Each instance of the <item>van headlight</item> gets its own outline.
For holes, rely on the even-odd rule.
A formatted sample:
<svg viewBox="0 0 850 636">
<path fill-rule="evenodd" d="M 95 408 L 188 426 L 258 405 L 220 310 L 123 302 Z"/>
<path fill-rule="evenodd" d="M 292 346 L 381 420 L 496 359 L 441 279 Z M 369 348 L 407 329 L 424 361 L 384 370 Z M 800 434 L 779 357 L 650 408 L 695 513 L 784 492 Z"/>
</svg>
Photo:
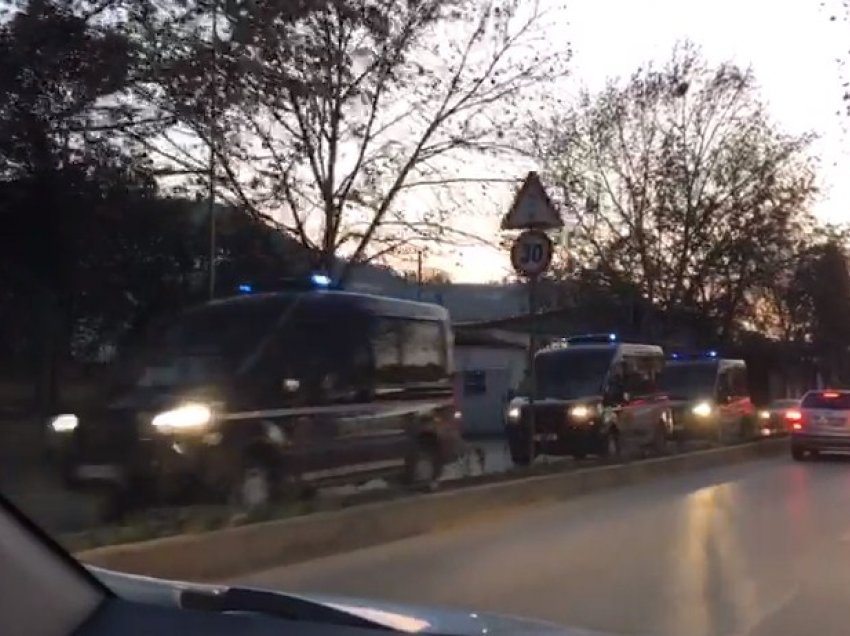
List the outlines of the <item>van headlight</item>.
<svg viewBox="0 0 850 636">
<path fill-rule="evenodd" d="M 50 418 L 49 423 L 50 429 L 55 433 L 69 433 L 73 431 L 78 427 L 79 421 L 77 416 L 73 414 L 61 414 Z"/>
<path fill-rule="evenodd" d="M 512 406 L 508 408 L 506 416 L 509 423 L 518 423 L 520 419 L 521 415 L 521 410 L 519 406 Z"/>
<path fill-rule="evenodd" d="M 707 402 L 701 402 L 692 407 L 691 411 L 693 415 L 703 418 L 711 416 L 713 410 L 711 404 Z"/>
<path fill-rule="evenodd" d="M 157 414 L 152 420 L 152 425 L 163 432 L 203 430 L 209 425 L 212 419 L 212 410 L 208 405 L 200 403 L 187 403 L 176 408 Z"/>
<path fill-rule="evenodd" d="M 572 419 L 579 420 L 585 420 L 589 418 L 593 414 L 593 410 L 586 405 L 580 405 L 582 404 L 571 407 L 569 411 L 569 414 Z"/>
</svg>

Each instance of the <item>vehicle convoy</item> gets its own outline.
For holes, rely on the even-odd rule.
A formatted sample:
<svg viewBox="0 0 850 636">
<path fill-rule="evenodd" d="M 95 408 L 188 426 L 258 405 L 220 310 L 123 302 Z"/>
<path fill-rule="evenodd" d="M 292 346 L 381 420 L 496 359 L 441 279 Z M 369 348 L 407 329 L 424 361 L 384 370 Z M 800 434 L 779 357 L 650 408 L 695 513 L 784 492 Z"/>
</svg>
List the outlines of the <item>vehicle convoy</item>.
<svg viewBox="0 0 850 636">
<path fill-rule="evenodd" d="M 790 409 L 785 414 L 791 434 L 791 455 L 797 461 L 816 456 L 821 452 L 850 451 L 850 391 L 826 389 L 807 392 L 802 398 L 798 409 Z"/>
<path fill-rule="evenodd" d="M 756 412 L 749 393 L 746 363 L 742 360 L 721 358 L 715 351 L 689 354 L 675 353 L 670 356 L 661 375 L 660 386 L 667 394 L 673 404 L 674 435 L 678 440 L 693 439 L 710 439 L 723 440 L 747 438 L 755 434 Z"/>
<path fill-rule="evenodd" d="M 613 333 L 569 338 L 538 352 L 534 358 L 535 391 L 532 405 L 528 393 L 511 399 L 506 416 L 506 434 L 513 462 L 519 465 L 527 464 L 537 455 L 571 455 L 579 459 L 590 454 L 605 456 L 620 454 L 624 448 L 652 448 L 662 451 L 672 430 L 672 420 L 668 401 L 656 384 L 664 364 L 663 350 L 658 346 L 620 342 Z"/>
<path fill-rule="evenodd" d="M 294 595 L 258 589 L 159 580 L 84 566 L 47 537 L 9 503 L 0 496 L 0 569 L 6 581 L 15 581 L 15 585 L 0 585 L 0 607 L 4 636 L 172 636 L 360 636 L 419 633 L 446 636 L 512 635 L 535 634 L 550 636 L 593 636 L 592 632 L 561 627 L 556 624 L 496 615 L 318 595 Z"/>
<path fill-rule="evenodd" d="M 410 482 L 433 486 L 444 463 L 455 460 L 462 448 L 460 419 L 453 396 L 452 333 L 446 309 L 440 306 L 318 288 L 241 294 L 190 309 L 162 328 L 146 347 L 145 356 L 99 410 L 56 416 L 49 425 L 67 482 L 74 487 L 107 487 L 115 502 L 163 501 L 188 497 L 234 501 L 246 507 L 258 506 L 302 483 L 344 479 L 381 470 L 403 472 Z"/>
</svg>

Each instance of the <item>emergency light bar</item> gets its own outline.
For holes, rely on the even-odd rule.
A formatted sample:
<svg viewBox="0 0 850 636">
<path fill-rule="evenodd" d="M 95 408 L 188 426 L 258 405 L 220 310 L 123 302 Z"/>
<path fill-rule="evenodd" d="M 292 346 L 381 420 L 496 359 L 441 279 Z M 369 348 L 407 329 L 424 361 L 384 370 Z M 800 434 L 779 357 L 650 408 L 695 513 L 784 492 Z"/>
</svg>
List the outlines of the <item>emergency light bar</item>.
<svg viewBox="0 0 850 636">
<path fill-rule="evenodd" d="M 330 277 L 323 274 L 315 273 L 306 277 L 294 278 L 283 278 L 270 280 L 256 281 L 248 281 L 238 284 L 236 289 L 237 293 L 243 295 L 267 292 L 290 291 L 306 291 L 330 289 L 337 289 Z"/>
<path fill-rule="evenodd" d="M 573 336 L 565 338 L 564 341 L 568 344 L 608 344 L 617 342 L 619 337 L 614 333 L 607 333 L 603 334 L 592 334 Z"/>
<path fill-rule="evenodd" d="M 672 360 L 710 360 L 719 358 L 716 350 L 708 350 L 710 351 L 691 353 L 681 353 L 677 352 L 670 354 L 669 358 Z"/>
</svg>

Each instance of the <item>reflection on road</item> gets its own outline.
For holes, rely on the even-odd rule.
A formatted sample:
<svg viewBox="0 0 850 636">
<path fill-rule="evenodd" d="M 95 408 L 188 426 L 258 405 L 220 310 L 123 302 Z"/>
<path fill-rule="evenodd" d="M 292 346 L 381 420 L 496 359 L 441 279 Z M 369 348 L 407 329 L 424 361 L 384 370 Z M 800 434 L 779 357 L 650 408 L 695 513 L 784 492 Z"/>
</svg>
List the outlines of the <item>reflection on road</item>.
<svg viewBox="0 0 850 636">
<path fill-rule="evenodd" d="M 417 538 L 243 577 L 241 581 L 286 589 L 382 598 L 401 602 L 430 603 L 535 617 L 587 629 L 623 634 L 787 636 L 801 634 L 846 634 L 850 587 L 850 461 L 832 461 L 795 464 L 785 457 L 732 466 L 597 494 L 556 505 L 528 510 L 519 516 L 441 534 Z"/>
</svg>

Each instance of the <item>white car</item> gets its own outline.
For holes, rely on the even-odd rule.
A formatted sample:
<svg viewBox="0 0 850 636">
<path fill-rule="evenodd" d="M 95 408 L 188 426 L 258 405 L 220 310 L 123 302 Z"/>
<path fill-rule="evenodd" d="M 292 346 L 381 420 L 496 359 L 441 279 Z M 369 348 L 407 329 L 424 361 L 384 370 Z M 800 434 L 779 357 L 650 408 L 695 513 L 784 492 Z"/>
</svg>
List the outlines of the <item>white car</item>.
<svg viewBox="0 0 850 636">
<path fill-rule="evenodd" d="M 821 452 L 850 451 L 850 390 L 841 390 L 825 389 L 807 392 L 801 400 L 799 408 L 786 410 L 785 416 L 791 436 L 791 453 L 793 458 L 799 461 L 811 456 L 816 456 Z"/>
</svg>

